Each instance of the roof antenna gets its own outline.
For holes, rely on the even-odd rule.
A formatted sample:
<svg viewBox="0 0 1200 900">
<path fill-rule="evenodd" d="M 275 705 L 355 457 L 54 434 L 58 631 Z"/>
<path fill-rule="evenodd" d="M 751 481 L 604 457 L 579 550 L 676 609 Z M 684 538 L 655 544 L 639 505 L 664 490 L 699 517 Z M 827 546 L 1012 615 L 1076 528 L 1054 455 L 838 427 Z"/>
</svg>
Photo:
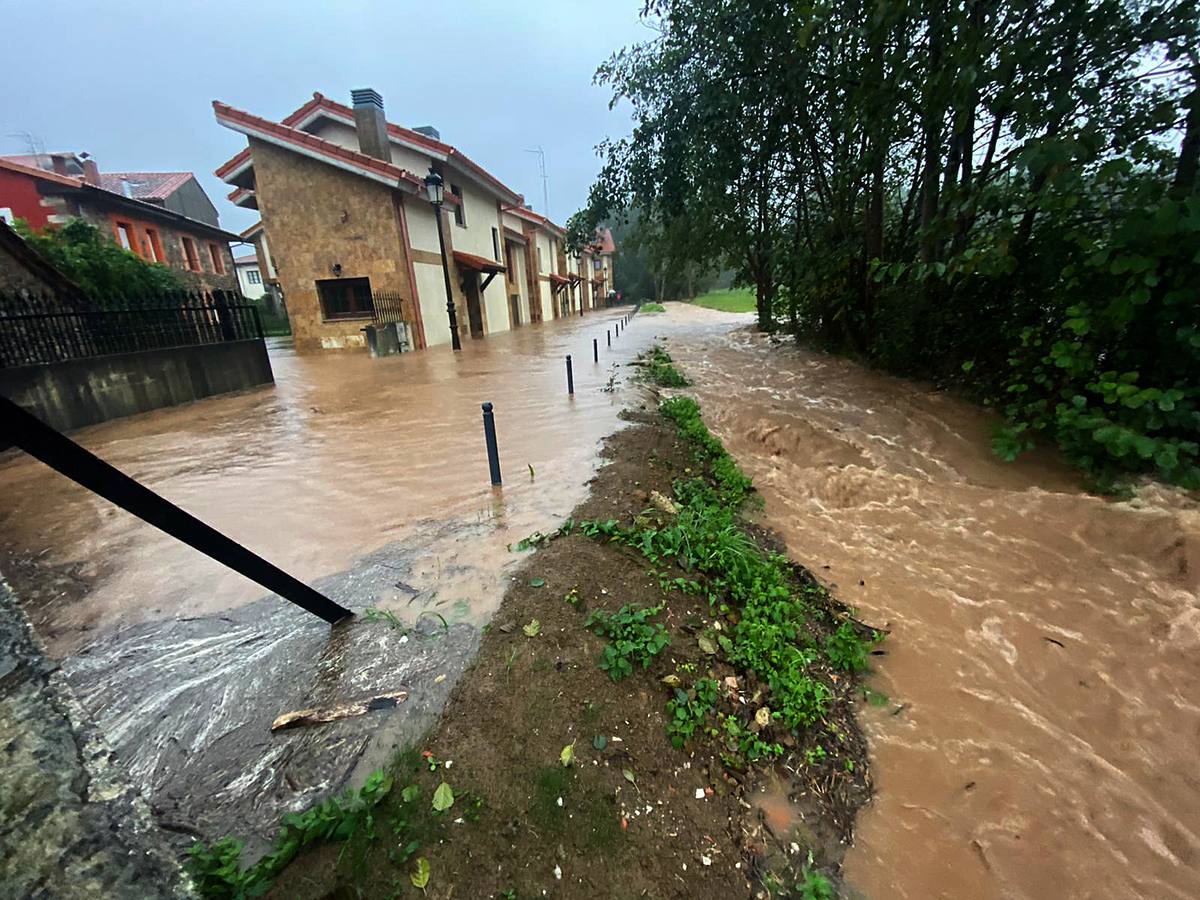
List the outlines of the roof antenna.
<svg viewBox="0 0 1200 900">
<path fill-rule="evenodd" d="M 543 149 L 540 145 L 534 149 L 526 149 L 525 152 L 536 154 L 539 159 L 539 170 L 540 176 L 543 182 L 544 206 L 544 214 L 546 218 L 550 218 L 549 204 L 548 199 L 548 177 L 545 160 L 545 154 Z"/>
</svg>

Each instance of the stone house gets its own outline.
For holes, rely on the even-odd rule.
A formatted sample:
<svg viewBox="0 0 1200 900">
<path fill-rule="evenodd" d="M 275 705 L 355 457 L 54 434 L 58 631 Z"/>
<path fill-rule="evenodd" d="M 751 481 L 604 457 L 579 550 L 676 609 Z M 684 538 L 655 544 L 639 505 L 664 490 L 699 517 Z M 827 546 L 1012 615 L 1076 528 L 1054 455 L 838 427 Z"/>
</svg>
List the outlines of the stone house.
<svg viewBox="0 0 1200 900">
<path fill-rule="evenodd" d="M 280 287 L 298 349 L 334 349 L 364 346 L 363 327 L 375 320 L 377 300 L 385 294 L 409 328 L 416 348 L 451 342 L 445 283 L 434 208 L 427 199 L 424 178 L 432 169 L 443 177 L 445 201 L 441 209 L 451 287 L 461 339 L 477 338 L 565 314 L 561 301 L 571 284 L 563 249 L 564 229 L 526 208 L 523 198 L 428 127 L 408 128 L 386 122 L 381 96 L 371 89 L 355 91 L 349 108 L 319 94 L 277 123 L 214 101 L 216 122 L 247 137 L 248 146 L 215 171 L 232 187 L 231 202 L 260 211 L 261 223 L 253 228 L 263 270 Z"/>
<path fill-rule="evenodd" d="M 229 244 L 239 238 L 219 227 L 216 209 L 191 173 L 101 173 L 94 160 L 71 153 L 57 153 L 18 157 L 0 157 L 0 217 L 8 222 L 22 218 L 35 232 L 79 217 L 91 223 L 125 248 L 148 262 L 167 264 L 193 289 L 236 291 L 237 281 Z"/>
</svg>

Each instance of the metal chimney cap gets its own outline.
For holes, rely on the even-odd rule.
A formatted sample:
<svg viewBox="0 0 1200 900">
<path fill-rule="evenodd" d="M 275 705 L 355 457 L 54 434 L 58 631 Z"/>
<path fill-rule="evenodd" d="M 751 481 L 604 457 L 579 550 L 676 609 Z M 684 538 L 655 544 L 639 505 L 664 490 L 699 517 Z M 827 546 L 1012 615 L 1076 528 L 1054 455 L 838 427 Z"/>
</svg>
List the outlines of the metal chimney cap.
<svg viewBox="0 0 1200 900">
<path fill-rule="evenodd" d="M 377 91 L 372 88 L 363 88 L 351 90 L 352 106 L 356 108 L 370 106 L 374 106 L 383 110 L 383 101 L 381 96 Z"/>
<path fill-rule="evenodd" d="M 440 141 L 440 133 L 438 129 L 431 125 L 416 126 L 411 130 L 436 140 Z"/>
</svg>

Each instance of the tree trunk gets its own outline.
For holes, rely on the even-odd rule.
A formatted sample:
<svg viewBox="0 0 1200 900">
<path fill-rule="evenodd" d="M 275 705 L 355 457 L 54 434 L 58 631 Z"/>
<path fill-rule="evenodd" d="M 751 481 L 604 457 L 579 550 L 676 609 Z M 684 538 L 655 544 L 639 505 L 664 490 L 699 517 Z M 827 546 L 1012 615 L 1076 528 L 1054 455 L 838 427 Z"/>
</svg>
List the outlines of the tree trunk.
<svg viewBox="0 0 1200 900">
<path fill-rule="evenodd" d="M 1183 199 L 1195 190 L 1198 166 L 1200 162 L 1200 69 L 1193 69 L 1193 87 L 1184 105 L 1188 110 L 1178 163 L 1170 191 L 1172 198 Z"/>
</svg>

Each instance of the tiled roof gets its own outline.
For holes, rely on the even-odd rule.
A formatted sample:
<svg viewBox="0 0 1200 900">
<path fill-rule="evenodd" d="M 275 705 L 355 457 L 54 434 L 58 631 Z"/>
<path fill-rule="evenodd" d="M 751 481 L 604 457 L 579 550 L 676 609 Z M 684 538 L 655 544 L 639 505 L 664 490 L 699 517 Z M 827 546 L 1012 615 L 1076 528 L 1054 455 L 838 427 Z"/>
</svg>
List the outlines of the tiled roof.
<svg viewBox="0 0 1200 900">
<path fill-rule="evenodd" d="M 250 255 L 236 256 L 233 259 L 234 263 L 238 265 L 246 265 L 257 264 L 257 256 L 253 254 L 248 254 Z"/>
<path fill-rule="evenodd" d="M 124 183 L 129 182 L 132 198 L 144 200 L 165 200 L 192 178 L 194 174 L 187 172 L 139 172 L 121 173 L 105 172 L 100 175 L 101 187 L 114 193 L 124 194 Z"/>
<path fill-rule="evenodd" d="M 388 134 L 398 139 L 416 145 L 456 163 L 473 172 L 502 193 L 515 197 L 521 196 L 456 148 L 419 132 L 387 122 Z M 315 112 L 322 111 L 353 121 L 354 115 L 351 108 L 332 100 L 317 91 L 311 99 L 281 121 L 281 125 L 294 127 Z M 249 151 L 247 148 L 216 169 L 215 173 L 219 178 L 236 169 L 248 158 Z"/>
<path fill-rule="evenodd" d="M 597 229 L 597 240 L 600 253 L 615 253 L 616 249 L 611 230 L 608 228 Z"/>
<path fill-rule="evenodd" d="M 471 270 L 490 273 L 494 272 L 498 273 L 506 271 L 506 266 L 494 260 L 461 251 L 455 250 L 452 255 L 457 264 Z"/>
<path fill-rule="evenodd" d="M 64 176 L 33 166 L 12 161 L 24 157 L 0 157 L 0 169 L 14 173 L 42 179 L 62 186 L 81 187 L 84 183 L 81 177 Z"/>
<path fill-rule="evenodd" d="M 501 210 L 538 225 L 544 226 L 549 230 L 558 234 L 565 237 L 566 232 L 563 228 L 547 218 L 526 207 L 504 204 Z"/>
<path fill-rule="evenodd" d="M 258 116 L 239 110 L 218 101 L 213 101 L 213 107 L 218 120 L 236 124 L 269 136 L 297 148 L 303 148 L 317 155 L 332 161 L 340 161 L 357 169 L 395 182 L 397 186 L 403 185 L 417 191 L 424 191 L 424 184 L 421 179 L 402 168 L 280 123 L 275 123 Z"/>
</svg>

